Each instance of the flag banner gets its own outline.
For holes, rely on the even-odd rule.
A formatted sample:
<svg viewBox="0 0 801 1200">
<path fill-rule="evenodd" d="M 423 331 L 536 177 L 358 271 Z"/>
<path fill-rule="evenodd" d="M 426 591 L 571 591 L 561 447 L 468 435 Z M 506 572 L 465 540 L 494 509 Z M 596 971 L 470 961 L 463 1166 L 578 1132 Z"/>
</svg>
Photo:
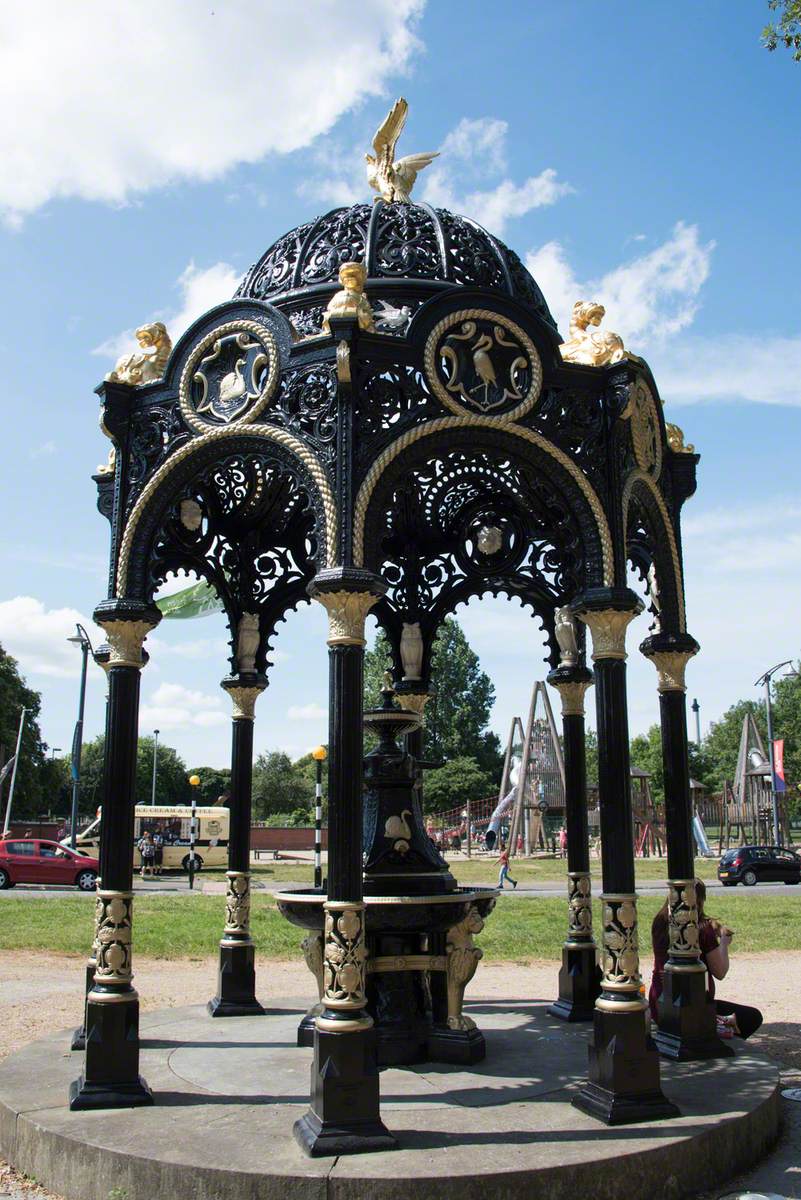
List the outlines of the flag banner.
<svg viewBox="0 0 801 1200">
<path fill-rule="evenodd" d="M 11 757 L 0 770 L 0 786 L 13 768 L 16 757 L 16 754 L 11 756 Z"/>
<path fill-rule="evenodd" d="M 165 619 L 193 619 L 223 611 L 223 605 L 214 589 L 204 581 L 200 581 L 187 588 L 158 600 L 156 604 Z"/>
<path fill-rule="evenodd" d="M 82 748 L 82 735 L 83 729 L 82 722 L 78 721 L 75 725 L 72 744 L 71 757 L 71 766 L 70 770 L 72 781 L 78 781 L 80 777 L 80 764 Z"/>
<path fill-rule="evenodd" d="M 784 739 L 774 739 L 773 746 L 774 770 L 774 789 L 777 793 L 786 791 L 786 783 L 784 769 Z"/>
</svg>

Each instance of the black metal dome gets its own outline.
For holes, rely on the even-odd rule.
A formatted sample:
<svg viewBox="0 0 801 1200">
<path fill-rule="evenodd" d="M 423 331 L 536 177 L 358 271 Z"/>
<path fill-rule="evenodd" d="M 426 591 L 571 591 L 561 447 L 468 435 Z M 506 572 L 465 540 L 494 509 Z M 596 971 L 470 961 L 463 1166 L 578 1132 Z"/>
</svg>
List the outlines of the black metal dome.
<svg viewBox="0 0 801 1200">
<path fill-rule="evenodd" d="M 311 296 L 328 296 L 337 285 L 338 269 L 344 261 L 363 261 L 367 267 L 369 292 L 386 298 L 422 302 L 435 291 L 456 285 L 476 286 L 501 291 L 529 307 L 553 328 L 557 327 L 539 287 L 515 253 L 471 219 L 423 204 L 390 204 L 378 199 L 373 205 L 361 204 L 334 210 L 285 234 L 250 268 L 237 291 L 236 297 L 266 300 L 285 310 L 302 333 L 317 331 L 324 303 L 309 307 Z"/>
</svg>

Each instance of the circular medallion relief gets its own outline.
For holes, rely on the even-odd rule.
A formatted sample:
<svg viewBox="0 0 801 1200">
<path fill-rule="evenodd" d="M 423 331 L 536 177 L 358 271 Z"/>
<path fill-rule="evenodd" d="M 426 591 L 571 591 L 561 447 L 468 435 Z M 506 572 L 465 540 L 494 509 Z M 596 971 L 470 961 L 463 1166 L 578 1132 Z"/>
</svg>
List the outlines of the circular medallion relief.
<svg viewBox="0 0 801 1200">
<path fill-rule="evenodd" d="M 542 366 L 536 347 L 522 328 L 508 318 L 487 310 L 470 309 L 450 314 L 438 323 L 430 333 L 425 347 L 425 373 L 432 390 L 447 408 L 461 416 L 483 415 L 497 418 L 504 423 L 514 421 L 529 411 L 539 398 L 542 384 Z"/>
<path fill-rule="evenodd" d="M 648 386 L 642 380 L 638 380 L 631 386 L 627 412 L 630 420 L 632 443 L 635 459 L 639 468 L 658 479 L 661 471 L 662 449 L 660 429 L 655 400 Z"/>
<path fill-rule="evenodd" d="M 208 432 L 210 426 L 228 426 L 247 425 L 258 417 L 272 398 L 279 380 L 279 354 L 277 342 L 270 330 L 257 322 L 241 319 L 221 325 L 202 338 L 193 349 L 182 371 L 179 387 L 179 397 L 182 414 L 187 424 L 197 432 Z"/>
</svg>

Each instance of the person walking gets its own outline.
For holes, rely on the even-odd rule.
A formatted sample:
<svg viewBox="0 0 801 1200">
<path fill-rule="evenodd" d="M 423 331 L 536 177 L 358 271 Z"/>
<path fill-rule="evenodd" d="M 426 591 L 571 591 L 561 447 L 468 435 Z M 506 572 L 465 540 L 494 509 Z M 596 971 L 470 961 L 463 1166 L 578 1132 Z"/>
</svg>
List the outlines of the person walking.
<svg viewBox="0 0 801 1200">
<path fill-rule="evenodd" d="M 162 872 L 163 856 L 164 838 L 161 831 L 158 827 L 154 830 L 153 837 L 154 855 L 153 866 L 155 876 L 161 876 Z"/>
<path fill-rule="evenodd" d="M 559 845 L 560 857 L 565 858 L 567 855 L 567 832 L 565 826 L 562 826 L 559 831 Z"/>
<path fill-rule="evenodd" d="M 153 839 L 149 831 L 146 831 L 138 844 L 138 848 L 141 856 L 141 866 L 140 875 L 143 879 L 148 873 L 152 876 L 154 870 L 155 850 Z"/>
<path fill-rule="evenodd" d="M 498 886 L 502 891 L 507 879 L 512 884 L 513 890 L 517 888 L 517 881 L 513 879 L 509 873 L 509 853 L 505 846 L 502 846 L 501 853 L 498 860 L 499 866 L 499 871 Z"/>
</svg>

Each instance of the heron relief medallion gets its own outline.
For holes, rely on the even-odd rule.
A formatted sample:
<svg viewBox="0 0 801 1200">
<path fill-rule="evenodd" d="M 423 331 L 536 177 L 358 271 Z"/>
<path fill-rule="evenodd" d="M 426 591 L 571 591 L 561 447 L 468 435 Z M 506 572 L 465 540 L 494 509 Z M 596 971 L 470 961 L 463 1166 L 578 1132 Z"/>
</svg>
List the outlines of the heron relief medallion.
<svg viewBox="0 0 801 1200">
<path fill-rule="evenodd" d="M 458 415 L 483 415 L 497 418 L 505 423 L 515 420 L 530 410 L 539 398 L 542 382 L 542 366 L 536 347 L 522 328 L 508 318 L 486 310 L 471 309 L 449 315 L 437 324 L 427 339 L 425 358 L 426 375 L 435 393 L 445 406 Z"/>
<path fill-rule="evenodd" d="M 210 426 L 247 424 L 256 419 L 270 401 L 277 385 L 279 376 L 279 354 L 277 342 L 269 329 L 257 322 L 243 319 L 220 325 L 200 340 L 188 358 L 181 376 L 179 393 L 182 413 L 188 425 L 199 432 L 207 432 Z"/>
</svg>

